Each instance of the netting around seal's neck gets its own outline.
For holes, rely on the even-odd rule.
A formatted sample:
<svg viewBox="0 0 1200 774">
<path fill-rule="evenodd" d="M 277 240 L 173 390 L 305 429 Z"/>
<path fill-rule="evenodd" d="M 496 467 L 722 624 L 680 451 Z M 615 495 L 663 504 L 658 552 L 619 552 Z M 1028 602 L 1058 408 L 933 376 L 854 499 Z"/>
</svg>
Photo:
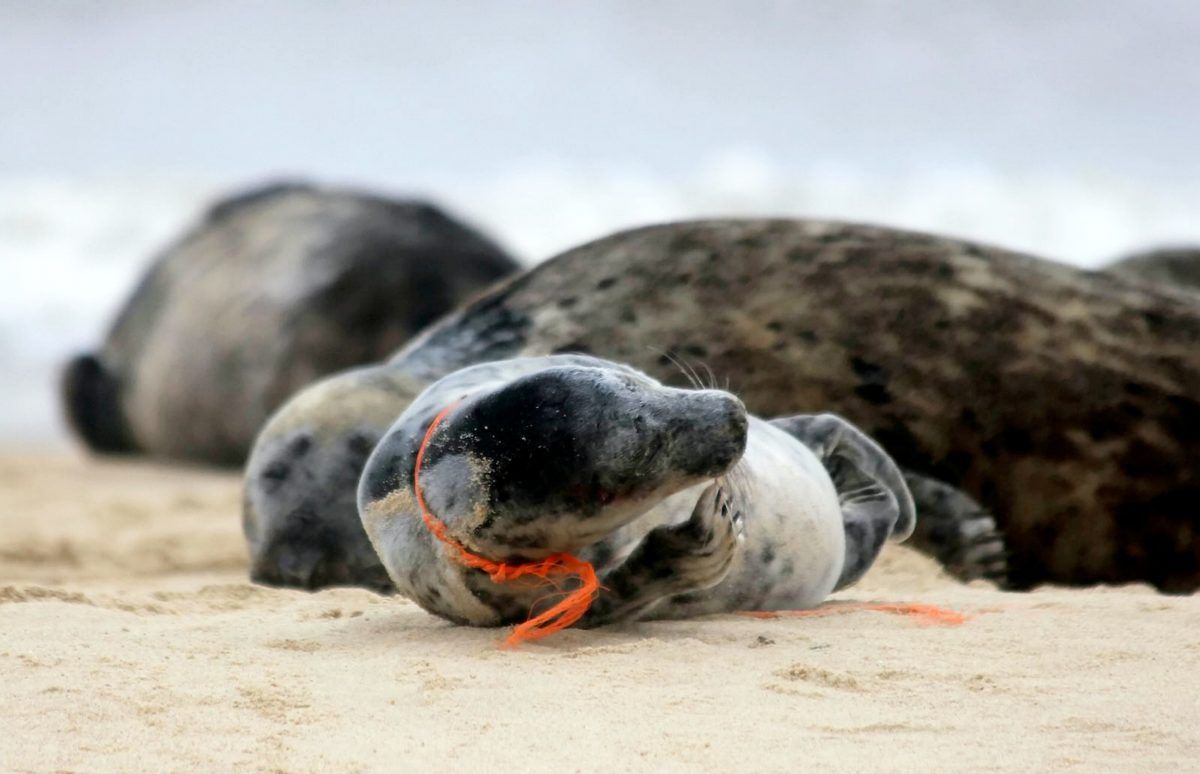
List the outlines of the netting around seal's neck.
<svg viewBox="0 0 1200 774">
<path fill-rule="evenodd" d="M 516 563 L 496 562 L 472 552 L 448 534 L 446 525 L 432 514 L 425 500 L 420 482 L 420 475 L 426 451 L 438 427 L 458 403 L 452 403 L 441 411 L 430 424 L 417 451 L 413 474 L 413 488 L 423 521 L 434 536 L 451 549 L 456 560 L 468 567 L 485 571 L 495 583 L 509 582 L 525 577 L 537 578 L 563 596 L 556 604 L 516 626 L 503 643 L 513 647 L 525 641 L 537 640 L 569 627 L 578 621 L 587 611 L 599 590 L 599 582 L 592 564 L 567 553 L 557 553 L 537 561 Z M 564 593 L 554 578 L 568 579 L 578 578 L 579 588 Z"/>
</svg>

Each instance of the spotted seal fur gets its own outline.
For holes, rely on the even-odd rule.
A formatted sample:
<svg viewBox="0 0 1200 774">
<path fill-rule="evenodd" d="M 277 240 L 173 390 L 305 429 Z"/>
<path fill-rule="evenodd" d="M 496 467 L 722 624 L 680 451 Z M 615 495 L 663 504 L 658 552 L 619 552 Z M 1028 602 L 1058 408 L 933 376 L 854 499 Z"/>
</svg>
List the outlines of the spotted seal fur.
<svg viewBox="0 0 1200 774">
<path fill-rule="evenodd" d="M 1189 591 L 1200 585 L 1200 312 L 1192 301 L 1104 272 L 1091 272 L 967 241 L 874 226 L 798 220 L 714 220 L 660 225 L 622 232 L 569 251 L 507 282 L 433 326 L 386 364 L 333 378 L 302 393 L 263 429 L 246 472 L 245 522 L 257 579 L 313 587 L 325 579 L 352 577 L 347 565 L 380 568 L 359 525 L 351 484 L 374 443 L 425 386 L 460 367 L 489 360 L 564 352 L 586 352 L 638 368 L 666 384 L 684 384 L 673 358 L 702 364 L 755 414 L 768 416 L 827 411 L 843 416 L 877 441 L 906 470 L 920 517 L 912 542 L 953 567 L 994 567 L 996 552 L 978 502 L 995 514 L 1008 549 L 1006 583 L 1019 589 L 1047 582 L 1083 584 L 1147 581 L 1166 591 Z"/>
<path fill-rule="evenodd" d="M 914 506 L 898 468 L 874 443 L 836 416 L 800 416 L 768 422 L 747 415 L 739 399 L 724 391 L 671 389 L 626 366 L 582 356 L 551 356 L 494 362 L 470 367 L 438 380 L 417 397 L 382 439 L 366 463 L 357 496 L 365 529 L 398 590 L 431 612 L 458 623 L 487 626 L 516 623 L 537 609 L 545 590 L 528 584 L 493 583 L 484 572 L 465 567 L 425 528 L 413 489 L 417 451 L 435 415 L 452 406 L 432 437 L 421 464 L 423 497 L 460 546 L 494 561 L 529 561 L 560 553 L 579 554 L 595 563 L 602 589 L 580 624 L 592 626 L 647 617 L 676 618 L 739 610 L 803 609 L 819 604 L 832 591 L 850 585 L 866 572 L 887 538 L 905 539 L 915 524 Z"/>
<path fill-rule="evenodd" d="M 92 449 L 233 465 L 241 464 L 264 421 L 293 392 L 326 374 L 383 358 L 423 327 L 496 280 L 517 270 L 517 264 L 496 245 L 431 205 L 288 182 L 254 189 L 218 202 L 199 223 L 157 258 L 125 305 L 99 351 L 74 358 L 66 368 L 62 385 L 65 413 L 78 436 Z"/>
</svg>

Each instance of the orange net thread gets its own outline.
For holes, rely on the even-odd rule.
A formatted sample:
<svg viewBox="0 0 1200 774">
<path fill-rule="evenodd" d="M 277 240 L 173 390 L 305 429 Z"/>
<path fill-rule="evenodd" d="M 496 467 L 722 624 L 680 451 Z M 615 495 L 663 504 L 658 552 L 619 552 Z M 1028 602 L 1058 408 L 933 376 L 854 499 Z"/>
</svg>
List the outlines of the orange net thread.
<svg viewBox="0 0 1200 774">
<path fill-rule="evenodd" d="M 865 603 L 847 602 L 831 604 L 807 610 L 771 611 L 740 611 L 739 615 L 760 619 L 774 619 L 782 617 L 817 617 L 861 611 L 874 611 L 914 617 L 926 623 L 949 626 L 959 626 L 972 617 L 956 611 L 925 604 L 905 603 Z"/>
<path fill-rule="evenodd" d="M 543 584 L 559 589 L 555 579 L 579 578 L 580 586 L 576 590 L 565 593 L 562 599 L 552 607 L 516 626 L 503 643 L 507 646 L 515 646 L 525 641 L 537 640 L 569 627 L 580 619 L 589 608 L 599 589 L 599 582 L 592 564 L 567 553 L 556 553 L 538 561 L 518 563 L 496 562 L 473 553 L 447 533 L 447 526 L 432 515 L 425 501 L 420 483 L 420 474 L 426 450 L 438 426 L 457 404 L 451 404 L 441 411 L 430 424 L 417 452 L 413 475 L 414 492 L 424 522 L 432 534 L 456 553 L 456 559 L 465 566 L 486 572 L 494 583 L 508 583 L 524 577 L 539 578 Z"/>
</svg>

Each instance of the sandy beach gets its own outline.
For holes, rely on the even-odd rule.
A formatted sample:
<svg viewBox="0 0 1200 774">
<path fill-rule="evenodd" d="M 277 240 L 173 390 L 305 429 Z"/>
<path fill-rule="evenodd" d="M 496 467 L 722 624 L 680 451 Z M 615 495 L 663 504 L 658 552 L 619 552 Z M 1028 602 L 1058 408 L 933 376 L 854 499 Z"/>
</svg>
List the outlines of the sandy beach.
<svg viewBox="0 0 1200 774">
<path fill-rule="evenodd" d="M 95 461 L 73 453 L 9 453 L 0 456 L 0 662 L 5 733 L 0 734 L 0 768 L 6 771 L 145 770 L 427 771 L 487 768 L 512 771 L 865 770 L 1198 770 L 1200 702 L 1200 598 L 1162 597 L 1144 586 L 1006 594 L 984 584 L 962 586 L 912 551 L 896 546 L 844 600 L 933 604 L 972 616 L 960 626 L 933 625 L 910 617 L 854 609 L 820 617 L 759 620 L 734 615 L 567 633 L 511 651 L 497 648 L 501 632 L 452 627 L 404 601 L 348 588 L 311 594 L 258 587 L 245 582 L 237 475 L 130 462 Z"/>
</svg>

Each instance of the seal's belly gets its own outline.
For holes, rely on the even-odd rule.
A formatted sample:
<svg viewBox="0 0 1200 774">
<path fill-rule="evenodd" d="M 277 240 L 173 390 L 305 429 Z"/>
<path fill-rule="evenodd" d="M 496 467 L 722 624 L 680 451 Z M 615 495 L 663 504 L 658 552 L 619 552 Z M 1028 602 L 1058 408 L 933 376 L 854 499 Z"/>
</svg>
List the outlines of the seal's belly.
<svg viewBox="0 0 1200 774">
<path fill-rule="evenodd" d="M 752 417 L 746 453 L 732 478 L 744 521 L 744 539 L 727 577 L 711 590 L 688 596 L 688 602 L 668 603 L 659 615 L 687 616 L 736 610 L 772 610 L 809 608 L 821 603 L 832 591 L 841 572 L 845 557 L 845 531 L 837 493 L 830 477 L 813 452 L 788 433 Z"/>
</svg>

